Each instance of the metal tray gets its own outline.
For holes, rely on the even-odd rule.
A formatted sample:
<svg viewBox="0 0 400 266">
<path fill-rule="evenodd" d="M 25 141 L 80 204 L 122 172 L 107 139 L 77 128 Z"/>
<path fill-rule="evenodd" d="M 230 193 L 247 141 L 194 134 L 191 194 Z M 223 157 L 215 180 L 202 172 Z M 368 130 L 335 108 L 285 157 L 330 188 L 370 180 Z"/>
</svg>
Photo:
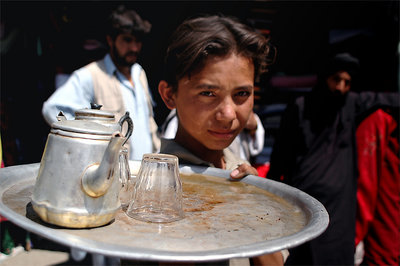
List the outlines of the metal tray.
<svg viewBox="0 0 400 266">
<path fill-rule="evenodd" d="M 294 247 L 315 238 L 324 232 L 329 222 L 328 214 L 322 204 L 304 192 L 281 183 L 250 175 L 238 182 L 229 181 L 229 171 L 213 168 L 182 165 L 180 168 L 183 185 L 185 219 L 173 223 L 159 224 L 141 222 L 127 216 L 121 208 L 114 221 L 105 226 L 88 229 L 68 229 L 51 225 L 40 220 L 33 210 L 30 201 L 40 163 L 2 168 L 0 172 L 0 214 L 19 226 L 27 230 L 64 245 L 107 256 L 126 259 L 160 261 L 212 261 L 244 257 L 252 257 Z M 130 161 L 132 172 L 136 172 L 141 163 Z"/>
</svg>

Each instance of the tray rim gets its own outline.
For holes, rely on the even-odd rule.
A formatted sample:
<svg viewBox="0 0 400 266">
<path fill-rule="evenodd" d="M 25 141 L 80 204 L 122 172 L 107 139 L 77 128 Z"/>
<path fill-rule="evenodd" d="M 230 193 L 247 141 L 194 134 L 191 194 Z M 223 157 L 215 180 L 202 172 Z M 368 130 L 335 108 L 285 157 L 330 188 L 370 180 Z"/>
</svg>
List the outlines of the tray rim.
<svg viewBox="0 0 400 266">
<path fill-rule="evenodd" d="M 6 167 L 0 169 L 0 214 L 12 222 L 26 230 L 63 245 L 83 250 L 91 253 L 100 254 L 111 257 L 117 257 L 123 259 L 145 260 L 152 261 L 175 261 L 179 262 L 190 261 L 214 261 L 235 258 L 248 257 L 252 257 L 275 252 L 280 250 L 292 248 L 311 240 L 322 234 L 326 229 L 329 223 L 329 216 L 326 210 L 322 204 L 314 198 L 300 190 L 282 183 L 252 175 L 248 175 L 240 181 L 262 188 L 285 199 L 290 203 L 297 205 L 304 211 L 308 218 L 308 224 L 300 231 L 290 235 L 275 239 L 243 245 L 238 248 L 225 248 L 203 251 L 166 251 L 142 248 L 130 247 L 120 245 L 101 242 L 69 234 L 69 233 L 44 226 L 33 221 L 15 212 L 3 203 L 3 193 L 16 184 L 31 180 L 33 176 L 28 174 L 24 177 L 20 177 L 16 180 L 14 172 L 22 171 L 26 171 L 33 174 L 39 170 L 40 163 L 29 164 Z M 180 165 L 180 172 L 186 174 L 198 174 L 207 175 L 229 179 L 229 175 L 230 171 L 209 167 L 188 165 Z M 140 161 L 129 161 L 130 166 L 136 169 L 140 165 Z"/>
</svg>

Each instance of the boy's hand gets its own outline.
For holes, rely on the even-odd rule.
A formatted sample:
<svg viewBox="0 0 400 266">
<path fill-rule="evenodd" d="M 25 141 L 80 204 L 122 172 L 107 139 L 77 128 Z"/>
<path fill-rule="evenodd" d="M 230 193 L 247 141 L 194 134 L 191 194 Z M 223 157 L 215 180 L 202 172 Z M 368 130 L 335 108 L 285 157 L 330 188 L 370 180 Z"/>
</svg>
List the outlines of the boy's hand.
<svg viewBox="0 0 400 266">
<path fill-rule="evenodd" d="M 247 175 L 256 175 L 257 177 L 258 173 L 257 170 L 253 167 L 250 165 L 245 163 L 238 166 L 238 167 L 231 172 L 230 176 L 232 181 L 237 181 L 241 179 Z"/>
</svg>

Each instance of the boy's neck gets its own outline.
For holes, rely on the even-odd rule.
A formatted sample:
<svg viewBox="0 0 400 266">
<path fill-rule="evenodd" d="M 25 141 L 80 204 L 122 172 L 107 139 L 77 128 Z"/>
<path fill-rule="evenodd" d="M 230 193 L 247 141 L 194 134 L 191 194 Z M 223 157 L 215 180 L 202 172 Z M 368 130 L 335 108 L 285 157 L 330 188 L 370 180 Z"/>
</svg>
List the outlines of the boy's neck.
<svg viewBox="0 0 400 266">
<path fill-rule="evenodd" d="M 195 155 L 201 159 L 212 164 L 217 168 L 224 169 L 226 168 L 226 165 L 224 157 L 223 150 L 210 150 L 204 147 L 199 147 L 198 146 L 196 150 L 193 150 L 193 146 L 190 147 L 186 149 L 188 149 Z"/>
<path fill-rule="evenodd" d="M 208 162 L 212 164 L 217 168 L 224 169 L 226 168 L 226 163 L 224 157 L 223 150 L 211 150 L 200 144 L 196 141 L 193 139 L 187 140 L 189 139 L 183 138 L 179 133 L 179 129 L 178 131 L 175 140 L 177 143 L 184 147 L 188 150 L 193 154 L 204 161 Z"/>
<path fill-rule="evenodd" d="M 211 163 L 217 168 L 224 169 L 226 169 L 226 163 L 222 151 L 211 151 L 209 155 L 205 155 L 204 157 L 206 158 L 200 158 Z"/>
</svg>

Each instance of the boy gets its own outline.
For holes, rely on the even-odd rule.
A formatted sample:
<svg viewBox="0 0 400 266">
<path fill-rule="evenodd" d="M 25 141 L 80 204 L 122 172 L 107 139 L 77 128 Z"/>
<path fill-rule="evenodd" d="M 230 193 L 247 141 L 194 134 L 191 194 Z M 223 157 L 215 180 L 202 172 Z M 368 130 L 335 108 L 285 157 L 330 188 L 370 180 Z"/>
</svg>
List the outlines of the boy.
<svg viewBox="0 0 400 266">
<path fill-rule="evenodd" d="M 180 163 L 202 165 L 232 170 L 231 178 L 237 180 L 249 174 L 257 175 L 257 171 L 248 162 L 244 161 L 226 149 L 245 126 L 252 112 L 254 99 L 254 79 L 264 71 L 267 64 L 266 60 L 269 50 L 268 42 L 266 38 L 232 18 L 221 16 L 205 16 L 187 20 L 180 25 L 172 35 L 165 60 L 165 75 L 164 80 L 160 81 L 158 89 L 161 97 L 169 109 L 176 109 L 178 118 L 178 129 L 174 140 L 163 139 L 160 152 L 173 154 L 179 157 Z M 260 264 L 283 264 L 284 259 L 280 252 L 263 256 L 252 259 L 255 265 Z"/>
</svg>

